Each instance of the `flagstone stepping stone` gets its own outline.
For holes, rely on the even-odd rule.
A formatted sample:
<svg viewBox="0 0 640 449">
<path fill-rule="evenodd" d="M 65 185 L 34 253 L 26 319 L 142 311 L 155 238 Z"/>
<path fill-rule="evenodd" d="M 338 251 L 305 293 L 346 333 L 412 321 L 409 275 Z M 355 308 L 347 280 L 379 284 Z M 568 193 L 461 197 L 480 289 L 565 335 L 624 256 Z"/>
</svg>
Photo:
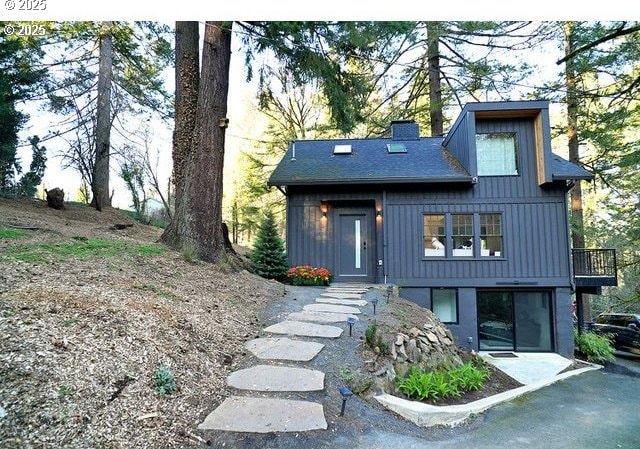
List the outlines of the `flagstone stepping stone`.
<svg viewBox="0 0 640 449">
<path fill-rule="evenodd" d="M 321 293 L 320 296 L 323 297 L 329 297 L 341 299 L 361 299 L 362 295 L 358 294 L 346 293 Z"/>
<path fill-rule="evenodd" d="M 367 292 L 367 290 L 365 289 L 351 288 L 328 288 L 327 287 L 326 292 L 333 293 L 344 293 L 359 294 L 363 294 Z"/>
<path fill-rule="evenodd" d="M 318 312 L 342 313 L 349 314 L 359 314 L 361 313 L 360 309 L 343 305 L 325 304 L 311 304 L 303 306 L 303 311 Z"/>
<path fill-rule="evenodd" d="M 320 371 L 310 369 L 281 366 L 262 365 L 258 365 L 250 368 L 239 370 L 229 375 L 227 379 L 227 385 L 241 390 L 262 391 L 316 391 L 324 389 L 324 382 L 325 374 Z"/>
<path fill-rule="evenodd" d="M 325 346 L 320 343 L 295 340 L 283 337 L 277 337 L 275 338 L 260 338 L 248 341 L 244 347 L 260 359 L 300 361 L 311 361 Z"/>
<path fill-rule="evenodd" d="M 288 315 L 287 319 L 295 321 L 307 321 L 319 323 L 329 323 L 346 322 L 349 317 L 351 317 L 358 321 L 358 318 L 352 314 L 338 313 L 322 312 L 305 311 L 301 312 L 295 312 Z"/>
<path fill-rule="evenodd" d="M 197 429 L 260 433 L 285 432 L 299 432 L 322 429 L 327 430 L 327 424 L 322 405 L 318 403 L 305 401 L 270 398 L 256 398 L 235 396 L 228 398 L 199 425 Z"/>
<path fill-rule="evenodd" d="M 315 303 L 328 304 L 332 304 L 352 306 L 359 306 L 359 307 L 367 305 L 368 302 L 365 300 L 355 300 L 343 299 L 323 297 L 315 298 Z"/>
<path fill-rule="evenodd" d="M 275 324 L 264 329 L 265 332 L 280 334 L 302 336 L 309 337 L 332 338 L 338 338 L 343 333 L 343 329 L 335 326 L 317 324 L 305 322 L 296 321 L 292 319 Z"/>
</svg>

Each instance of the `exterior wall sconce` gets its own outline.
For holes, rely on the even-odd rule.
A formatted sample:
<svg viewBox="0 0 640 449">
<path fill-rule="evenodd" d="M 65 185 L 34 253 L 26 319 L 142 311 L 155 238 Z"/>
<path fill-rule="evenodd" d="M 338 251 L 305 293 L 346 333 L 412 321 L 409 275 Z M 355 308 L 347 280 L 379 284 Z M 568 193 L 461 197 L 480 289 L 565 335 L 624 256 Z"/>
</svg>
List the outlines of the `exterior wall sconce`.
<svg viewBox="0 0 640 449">
<path fill-rule="evenodd" d="M 328 206 L 326 202 L 321 202 L 320 206 L 321 214 L 322 214 L 321 217 L 323 219 L 327 219 Z"/>
<path fill-rule="evenodd" d="M 322 211 L 322 218 L 325 219 L 327 218 L 327 211 Z"/>
<path fill-rule="evenodd" d="M 377 210 L 376 213 L 376 218 L 382 218 L 382 212 L 381 210 Z"/>
</svg>

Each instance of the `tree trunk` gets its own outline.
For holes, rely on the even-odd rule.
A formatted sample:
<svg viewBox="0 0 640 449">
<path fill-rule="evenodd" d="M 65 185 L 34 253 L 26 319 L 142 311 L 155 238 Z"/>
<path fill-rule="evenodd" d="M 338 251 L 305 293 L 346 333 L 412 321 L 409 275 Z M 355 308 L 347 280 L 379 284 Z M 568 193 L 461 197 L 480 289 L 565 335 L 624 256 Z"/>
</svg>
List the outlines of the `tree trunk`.
<svg viewBox="0 0 640 449">
<path fill-rule="evenodd" d="M 580 164 L 578 129 L 578 120 L 579 110 L 577 86 L 578 76 L 574 58 L 568 58 L 565 64 L 565 74 L 567 113 L 567 132 L 569 155 L 570 162 Z M 571 190 L 571 236 L 573 248 L 585 248 L 583 213 L 581 181 L 577 180 Z M 564 36 L 564 47 L 565 55 L 570 55 L 573 53 L 575 44 L 573 35 L 575 26 L 573 22 L 566 22 L 563 24 Z M 582 310 L 585 316 L 578 318 L 591 320 L 590 295 L 581 295 L 582 299 Z"/>
<path fill-rule="evenodd" d="M 111 110 L 110 106 L 112 74 L 112 63 L 113 47 L 111 29 L 111 22 L 104 22 L 100 38 L 99 68 L 98 81 L 95 145 L 95 162 L 92 186 L 93 200 L 92 205 L 98 210 L 111 206 L 109 182 L 110 137 L 111 123 Z"/>
<path fill-rule="evenodd" d="M 443 109 L 440 70 L 439 48 L 440 26 L 439 22 L 427 22 L 427 40 L 428 44 L 427 48 L 428 64 L 429 98 L 429 109 L 430 117 L 431 137 L 443 136 Z"/>
<path fill-rule="evenodd" d="M 176 22 L 175 74 L 176 84 L 175 107 L 175 129 L 173 135 L 173 177 L 174 189 L 173 196 L 174 214 L 169 225 L 160 239 L 171 246 L 179 248 L 178 220 L 174 219 L 177 212 L 180 208 L 184 183 L 184 168 L 188 161 L 193 155 L 194 148 L 192 144 L 195 129 L 200 75 L 199 70 L 199 22 Z"/>
<path fill-rule="evenodd" d="M 199 259 L 212 262 L 217 261 L 225 252 L 225 243 L 222 224 L 222 189 L 224 153 L 231 40 L 230 24 L 219 22 L 207 22 L 204 35 L 201 71 L 198 94 L 195 127 L 192 140 L 193 152 L 185 161 L 180 170 L 182 179 L 175 186 L 181 186 L 180 199 L 172 223 L 175 227 L 176 237 L 170 244 L 181 249 L 190 247 L 195 251 Z M 176 141 L 181 136 L 176 132 Z"/>
<path fill-rule="evenodd" d="M 570 161 L 579 164 L 580 162 L 579 147 L 579 141 L 577 131 L 578 113 L 577 86 L 577 76 L 574 59 L 571 58 L 566 61 L 565 73 L 567 94 L 566 95 L 568 127 L 567 125 L 567 132 L 569 156 Z M 584 238 L 583 215 L 581 185 L 579 181 L 577 181 L 571 192 L 572 234 L 572 242 L 574 248 L 584 248 L 585 243 Z M 564 50 L 567 55 L 573 52 L 574 43 L 572 38 L 574 24 L 571 22 L 564 22 Z"/>
</svg>

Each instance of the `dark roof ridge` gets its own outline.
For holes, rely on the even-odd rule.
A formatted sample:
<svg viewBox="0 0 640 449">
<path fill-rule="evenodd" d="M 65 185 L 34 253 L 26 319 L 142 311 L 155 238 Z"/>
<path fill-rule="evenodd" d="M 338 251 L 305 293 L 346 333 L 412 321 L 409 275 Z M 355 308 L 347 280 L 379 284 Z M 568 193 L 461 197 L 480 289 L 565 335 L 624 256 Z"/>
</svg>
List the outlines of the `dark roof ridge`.
<svg viewBox="0 0 640 449">
<path fill-rule="evenodd" d="M 378 137 L 352 138 L 345 137 L 341 138 L 337 138 L 315 139 L 300 139 L 292 140 L 292 142 L 320 142 L 343 141 L 366 141 L 385 140 L 392 141 L 391 137 Z M 445 136 L 437 136 L 433 137 L 429 136 L 427 137 L 420 137 L 419 140 L 436 140 L 434 139 L 443 140 Z M 396 139 L 396 141 L 415 141 L 415 139 Z"/>
</svg>

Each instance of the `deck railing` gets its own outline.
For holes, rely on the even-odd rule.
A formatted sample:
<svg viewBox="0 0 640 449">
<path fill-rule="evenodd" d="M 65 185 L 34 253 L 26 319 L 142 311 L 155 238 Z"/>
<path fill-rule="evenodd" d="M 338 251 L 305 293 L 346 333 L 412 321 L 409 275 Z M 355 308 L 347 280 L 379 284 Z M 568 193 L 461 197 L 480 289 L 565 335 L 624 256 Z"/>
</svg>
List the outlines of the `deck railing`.
<svg viewBox="0 0 640 449">
<path fill-rule="evenodd" d="M 573 249 L 572 252 L 574 275 L 577 278 L 599 278 L 616 279 L 614 284 L 608 282 L 602 285 L 617 285 L 617 269 L 615 249 Z"/>
</svg>

